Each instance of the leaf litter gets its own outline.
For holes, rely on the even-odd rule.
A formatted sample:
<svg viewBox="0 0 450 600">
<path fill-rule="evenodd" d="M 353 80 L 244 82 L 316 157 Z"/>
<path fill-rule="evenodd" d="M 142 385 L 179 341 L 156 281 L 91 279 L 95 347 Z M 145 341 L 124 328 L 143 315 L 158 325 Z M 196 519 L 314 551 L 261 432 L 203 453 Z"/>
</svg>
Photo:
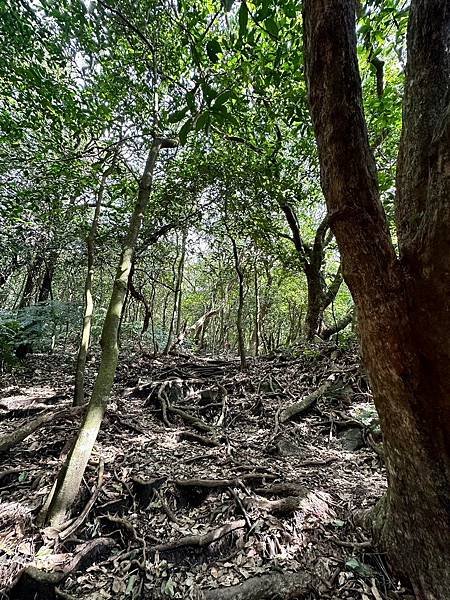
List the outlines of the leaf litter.
<svg viewBox="0 0 450 600">
<path fill-rule="evenodd" d="M 0 591 L 21 597 L 19 583 L 27 566 L 61 574 L 52 597 L 87 599 L 183 598 L 199 599 L 228 586 L 236 586 L 249 579 L 270 574 L 311 573 L 315 582 L 301 598 L 395 599 L 411 597 L 390 572 L 382 556 L 352 517 L 373 505 L 386 489 L 378 422 L 367 381 L 355 351 L 325 347 L 295 356 L 282 354 L 251 360 L 247 373 L 240 372 L 238 361 L 188 356 L 151 357 L 132 353 L 122 359 L 108 410 L 84 478 L 83 487 L 73 515 L 79 521 L 65 532 L 38 529 L 36 516 L 50 490 L 71 436 L 76 433 L 79 416 L 64 416 L 49 422 L 0 457 Z M 63 356 L 49 357 L 34 355 L 23 370 L 5 378 L 7 384 L 0 393 L 0 413 L 2 436 L 45 411 L 70 405 L 73 379 L 70 360 Z M 323 385 L 323 391 L 300 413 L 280 422 L 287 409 L 315 392 Z M 96 365 L 94 360 L 89 367 L 92 381 Z"/>
</svg>

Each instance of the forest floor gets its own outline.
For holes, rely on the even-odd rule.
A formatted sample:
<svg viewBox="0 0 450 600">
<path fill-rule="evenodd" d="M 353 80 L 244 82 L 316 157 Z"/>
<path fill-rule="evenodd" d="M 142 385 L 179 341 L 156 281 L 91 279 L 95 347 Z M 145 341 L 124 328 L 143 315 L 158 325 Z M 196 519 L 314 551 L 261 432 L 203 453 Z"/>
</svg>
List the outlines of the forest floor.
<svg viewBox="0 0 450 600">
<path fill-rule="evenodd" d="M 36 598 L 97 599 L 170 598 L 243 599 L 261 598 L 402 599 L 412 598 L 390 574 L 383 557 L 351 517 L 359 510 L 371 507 L 386 488 L 376 416 L 366 378 L 354 350 L 307 349 L 297 358 L 279 355 L 250 361 L 248 372 L 240 373 L 238 361 L 187 356 L 158 358 L 137 354 L 122 358 L 107 415 L 83 480 L 83 489 L 72 520 L 59 529 L 38 529 L 36 516 L 50 490 L 71 436 L 76 433 L 79 416 L 69 412 L 73 381 L 73 359 L 63 355 L 30 355 L 23 367 L 4 377 L 0 394 L 0 432 L 3 437 L 43 414 L 54 415 L 26 439 L 0 455 L 0 589 L 7 598 Z M 38 584 L 31 566 L 56 574 L 53 580 Z M 96 361 L 89 364 L 89 381 L 94 378 Z M 297 402 L 297 415 L 286 409 Z"/>
</svg>

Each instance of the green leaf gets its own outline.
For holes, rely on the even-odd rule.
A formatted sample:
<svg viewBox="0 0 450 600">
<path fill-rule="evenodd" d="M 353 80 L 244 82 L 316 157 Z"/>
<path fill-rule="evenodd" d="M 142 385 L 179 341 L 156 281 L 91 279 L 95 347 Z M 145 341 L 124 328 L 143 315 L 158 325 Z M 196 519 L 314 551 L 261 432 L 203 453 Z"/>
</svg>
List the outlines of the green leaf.
<svg viewBox="0 0 450 600">
<path fill-rule="evenodd" d="M 163 590 L 164 594 L 168 595 L 169 597 L 173 597 L 175 593 L 175 585 L 170 576 L 169 578 L 163 585 L 164 589 Z"/>
<path fill-rule="evenodd" d="M 225 12 L 229 12 L 231 9 L 234 3 L 234 0 L 222 0 L 222 5 L 225 11 Z"/>
<path fill-rule="evenodd" d="M 127 585 L 125 593 L 126 595 L 130 595 L 132 591 L 137 578 L 136 574 L 132 574 L 129 579 Z"/>
<path fill-rule="evenodd" d="M 264 26 L 265 28 L 272 36 L 276 38 L 278 35 L 278 26 L 276 22 L 272 16 L 264 21 Z"/>
<path fill-rule="evenodd" d="M 185 145 L 189 133 L 192 129 L 193 123 L 193 121 L 190 117 L 183 125 L 180 130 L 178 135 L 180 142 L 181 145 Z"/>
<path fill-rule="evenodd" d="M 213 107 L 216 108 L 225 104 L 229 99 L 233 97 L 233 92 L 229 90 L 225 90 L 218 95 L 214 103 Z"/>
<path fill-rule="evenodd" d="M 188 111 L 187 107 L 184 108 L 184 109 L 176 111 L 168 116 L 168 119 L 169 123 L 177 123 L 182 120 Z"/>
<path fill-rule="evenodd" d="M 217 55 L 222 51 L 221 45 L 220 44 L 217 40 L 213 39 L 213 40 L 208 41 L 206 47 L 206 51 L 209 58 L 213 63 L 217 63 L 219 59 Z"/>
<path fill-rule="evenodd" d="M 202 91 L 206 100 L 208 103 L 212 101 L 217 95 L 217 91 L 213 88 L 207 83 L 202 81 L 201 85 Z"/>
<path fill-rule="evenodd" d="M 186 95 L 186 101 L 189 108 L 192 112 L 195 112 L 196 110 L 195 98 L 195 94 L 193 91 L 189 91 Z"/>
<path fill-rule="evenodd" d="M 248 19 L 248 8 L 245 1 L 244 0 L 241 4 L 239 11 L 239 37 L 241 38 L 245 37 L 247 31 Z"/>
<path fill-rule="evenodd" d="M 350 558 L 352 559 L 347 560 L 345 564 L 348 567 L 353 571 L 357 573 L 362 576 L 367 577 L 373 576 L 373 570 L 369 566 L 362 563 L 355 558 Z"/>
<path fill-rule="evenodd" d="M 295 18 L 297 13 L 296 7 L 294 3 L 287 2 L 286 3 L 282 8 L 283 11 L 286 16 L 290 18 Z"/>
<path fill-rule="evenodd" d="M 260 7 L 255 15 L 255 18 L 258 22 L 263 20 L 266 19 L 269 13 L 269 6 L 270 2 L 267 0 L 263 0 Z"/>
<path fill-rule="evenodd" d="M 332 524 L 336 527 L 342 528 L 345 524 L 345 522 L 341 520 L 337 519 L 336 519 L 332 521 Z"/>
<path fill-rule="evenodd" d="M 195 126 L 195 130 L 196 132 L 202 130 L 208 122 L 210 117 L 210 113 L 208 111 L 204 111 L 204 112 L 200 114 L 196 121 Z"/>
</svg>

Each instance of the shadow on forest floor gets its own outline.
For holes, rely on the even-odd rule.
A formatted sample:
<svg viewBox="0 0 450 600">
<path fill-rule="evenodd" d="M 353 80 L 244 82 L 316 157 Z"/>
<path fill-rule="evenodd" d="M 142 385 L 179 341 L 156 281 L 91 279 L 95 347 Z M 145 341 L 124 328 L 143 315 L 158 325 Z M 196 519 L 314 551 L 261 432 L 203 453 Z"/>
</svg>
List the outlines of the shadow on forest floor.
<svg viewBox="0 0 450 600">
<path fill-rule="evenodd" d="M 279 356 L 251 361 L 248 373 L 239 373 L 238 362 L 188 357 L 151 358 L 137 354 L 122 360 L 108 412 L 85 475 L 83 489 L 74 516 L 85 513 L 85 520 L 60 532 L 37 529 L 34 519 L 51 487 L 69 436 L 76 432 L 78 417 L 64 415 L 51 421 L 0 457 L 0 590 L 11 586 L 26 565 L 63 574 L 58 581 L 38 597 L 89 598 L 222 598 L 223 591 L 206 591 L 237 584 L 257 576 L 247 590 L 236 588 L 240 598 L 277 597 L 270 593 L 257 595 L 262 576 L 269 573 L 278 587 L 278 576 L 292 571 L 309 575 L 296 594 L 278 597 L 380 599 L 408 598 L 407 593 L 388 573 L 382 557 L 350 517 L 355 511 L 372 506 L 386 488 L 375 415 L 366 380 L 355 353 L 328 349 L 294 358 Z M 5 379 L 7 384 L 0 392 L 0 415 L 2 436 L 38 414 L 69 404 L 73 381 L 71 361 L 66 356 L 31 356 L 23 371 Z M 293 418 L 286 418 L 285 409 L 325 384 L 323 394 Z M 20 587 L 16 582 L 13 598 L 31 598 Z"/>
</svg>

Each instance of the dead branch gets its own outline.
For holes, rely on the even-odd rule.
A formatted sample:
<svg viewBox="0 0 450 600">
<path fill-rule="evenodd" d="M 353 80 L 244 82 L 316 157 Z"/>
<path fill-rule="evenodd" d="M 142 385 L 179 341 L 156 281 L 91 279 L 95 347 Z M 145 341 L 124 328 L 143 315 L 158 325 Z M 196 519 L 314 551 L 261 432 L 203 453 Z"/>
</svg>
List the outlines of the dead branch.
<svg viewBox="0 0 450 600">
<path fill-rule="evenodd" d="M 308 395 L 300 401 L 289 406 L 281 411 L 279 418 L 280 423 L 284 423 L 292 418 L 296 416 L 304 413 L 312 407 L 320 397 L 324 395 L 332 385 L 332 381 L 327 381 L 316 390 Z"/>
<path fill-rule="evenodd" d="M 74 408 L 67 408 L 42 414 L 35 419 L 24 424 L 8 434 L 2 436 L 2 440 L 0 442 L 0 454 L 8 451 L 13 447 L 23 441 L 38 429 L 49 422 L 66 416 L 79 414 L 82 407 L 76 407 Z"/>
</svg>

